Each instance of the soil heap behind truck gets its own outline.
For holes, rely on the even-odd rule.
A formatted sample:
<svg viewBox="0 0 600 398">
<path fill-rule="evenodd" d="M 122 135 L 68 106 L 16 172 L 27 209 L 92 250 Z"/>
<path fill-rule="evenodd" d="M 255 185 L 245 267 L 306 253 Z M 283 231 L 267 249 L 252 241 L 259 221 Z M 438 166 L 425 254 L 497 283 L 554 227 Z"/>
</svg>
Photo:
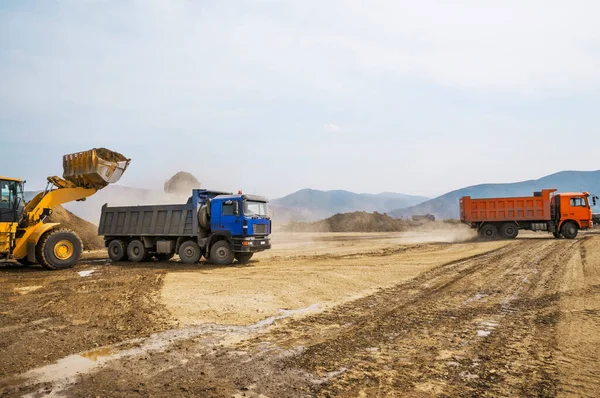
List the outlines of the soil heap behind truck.
<svg viewBox="0 0 600 398">
<path fill-rule="evenodd" d="M 503 238 L 515 238 L 518 234 L 519 229 L 551 232 L 557 238 L 563 237 L 571 239 L 575 238 L 579 230 L 584 230 L 592 227 L 592 213 L 589 201 L 590 197 L 588 192 L 574 193 L 554 193 L 557 189 L 545 189 L 529 197 L 516 197 L 473 199 L 468 196 L 460 198 L 460 209 L 461 221 L 478 230 L 481 236 L 488 239 L 494 239 L 499 236 Z M 591 197 L 595 206 L 597 197 Z"/>
<path fill-rule="evenodd" d="M 235 258 L 240 264 L 249 261 L 253 254 L 270 248 L 271 221 L 268 216 L 267 199 L 261 196 L 228 193 L 195 188 L 186 204 L 137 206 L 123 207 L 109 207 L 105 204 L 102 208 L 98 234 L 104 236 L 109 256 L 114 261 L 130 260 L 138 262 L 148 260 L 152 255 L 161 261 L 166 261 L 178 253 L 182 261 L 189 264 L 197 263 L 202 256 L 217 264 L 224 265 L 231 264 Z"/>
</svg>

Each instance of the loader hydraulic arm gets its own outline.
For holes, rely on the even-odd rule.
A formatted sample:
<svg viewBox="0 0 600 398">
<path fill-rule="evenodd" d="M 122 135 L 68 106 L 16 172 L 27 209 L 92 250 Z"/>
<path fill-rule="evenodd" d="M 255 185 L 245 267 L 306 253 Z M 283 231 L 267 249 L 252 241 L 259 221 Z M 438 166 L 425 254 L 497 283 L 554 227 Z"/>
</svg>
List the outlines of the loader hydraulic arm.
<svg viewBox="0 0 600 398">
<path fill-rule="evenodd" d="M 97 192 L 98 188 L 92 188 L 78 187 L 73 183 L 56 176 L 52 177 L 48 177 L 48 186 L 51 188 L 37 194 L 25 207 L 23 217 L 23 223 L 27 226 L 34 225 L 43 220 L 45 216 L 49 215 L 54 207 L 73 201 L 83 200 Z"/>
</svg>

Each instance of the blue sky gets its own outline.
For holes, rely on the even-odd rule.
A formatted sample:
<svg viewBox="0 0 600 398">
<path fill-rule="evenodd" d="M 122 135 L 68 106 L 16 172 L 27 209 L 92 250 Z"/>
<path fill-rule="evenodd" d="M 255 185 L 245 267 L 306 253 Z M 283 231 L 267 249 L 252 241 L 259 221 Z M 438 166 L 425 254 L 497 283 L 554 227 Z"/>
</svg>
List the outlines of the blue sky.
<svg viewBox="0 0 600 398">
<path fill-rule="evenodd" d="M 190 171 L 209 188 L 246 191 L 277 197 L 302 188 L 337 189 L 374 193 L 388 191 L 434 196 L 470 184 L 527 180 L 565 169 L 599 170 L 600 25 L 596 24 L 600 3 L 589 1 L 452 1 L 233 1 L 96 1 L 5 1 L 0 2 L 0 132 L 2 149 L 1 174 L 26 178 L 30 189 L 43 187 L 46 175 L 61 174 L 62 154 L 104 145 L 133 159 L 122 185 L 157 188 L 178 170 Z"/>
</svg>

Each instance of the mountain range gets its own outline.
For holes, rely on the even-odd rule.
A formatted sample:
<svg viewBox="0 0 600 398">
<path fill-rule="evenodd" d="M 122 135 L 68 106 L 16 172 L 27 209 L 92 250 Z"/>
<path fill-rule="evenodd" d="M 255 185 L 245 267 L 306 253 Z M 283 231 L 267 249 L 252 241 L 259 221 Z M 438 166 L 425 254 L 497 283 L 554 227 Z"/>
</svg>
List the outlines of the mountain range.
<svg viewBox="0 0 600 398">
<path fill-rule="evenodd" d="M 423 202 L 430 199 L 426 197 L 387 192 L 376 194 L 357 193 L 341 190 L 326 191 L 310 189 L 303 189 L 281 198 L 271 200 L 270 204 L 274 219 L 280 220 L 309 221 L 314 221 L 326 218 L 338 213 L 343 213 L 360 211 L 385 213 L 395 209 L 409 207 Z"/>
<path fill-rule="evenodd" d="M 304 189 L 283 197 L 270 200 L 272 217 L 276 222 L 299 221 L 314 221 L 323 219 L 338 213 L 346 213 L 358 211 L 386 213 L 394 218 L 405 218 L 413 215 L 432 214 L 441 219 L 459 217 L 458 201 L 461 196 L 484 197 L 528 196 L 534 192 L 546 188 L 554 188 L 561 192 L 586 191 L 600 196 L 600 170 L 597 171 L 563 171 L 537 179 L 513 183 L 491 184 L 481 184 L 458 189 L 432 199 L 420 196 L 386 192 L 378 194 L 355 193 L 341 190 L 324 191 L 311 189 Z M 107 203 L 112 206 L 127 205 L 185 203 L 187 195 L 168 194 L 161 191 L 114 185 L 110 185 L 84 201 L 67 203 L 63 206 L 80 217 L 98 224 L 102 204 Z M 29 200 L 36 192 L 26 192 L 26 199 Z M 593 211 L 600 212 L 600 204 Z"/>
</svg>

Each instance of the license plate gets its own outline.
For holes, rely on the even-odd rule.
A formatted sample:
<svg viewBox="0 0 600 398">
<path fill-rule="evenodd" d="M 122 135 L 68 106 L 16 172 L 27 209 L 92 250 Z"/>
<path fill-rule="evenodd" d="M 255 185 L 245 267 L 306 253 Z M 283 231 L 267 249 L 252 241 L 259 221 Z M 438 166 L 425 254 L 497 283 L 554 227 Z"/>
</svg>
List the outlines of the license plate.
<svg viewBox="0 0 600 398">
<path fill-rule="evenodd" d="M 267 243 L 265 241 L 261 241 L 260 244 L 263 245 Z"/>
</svg>

